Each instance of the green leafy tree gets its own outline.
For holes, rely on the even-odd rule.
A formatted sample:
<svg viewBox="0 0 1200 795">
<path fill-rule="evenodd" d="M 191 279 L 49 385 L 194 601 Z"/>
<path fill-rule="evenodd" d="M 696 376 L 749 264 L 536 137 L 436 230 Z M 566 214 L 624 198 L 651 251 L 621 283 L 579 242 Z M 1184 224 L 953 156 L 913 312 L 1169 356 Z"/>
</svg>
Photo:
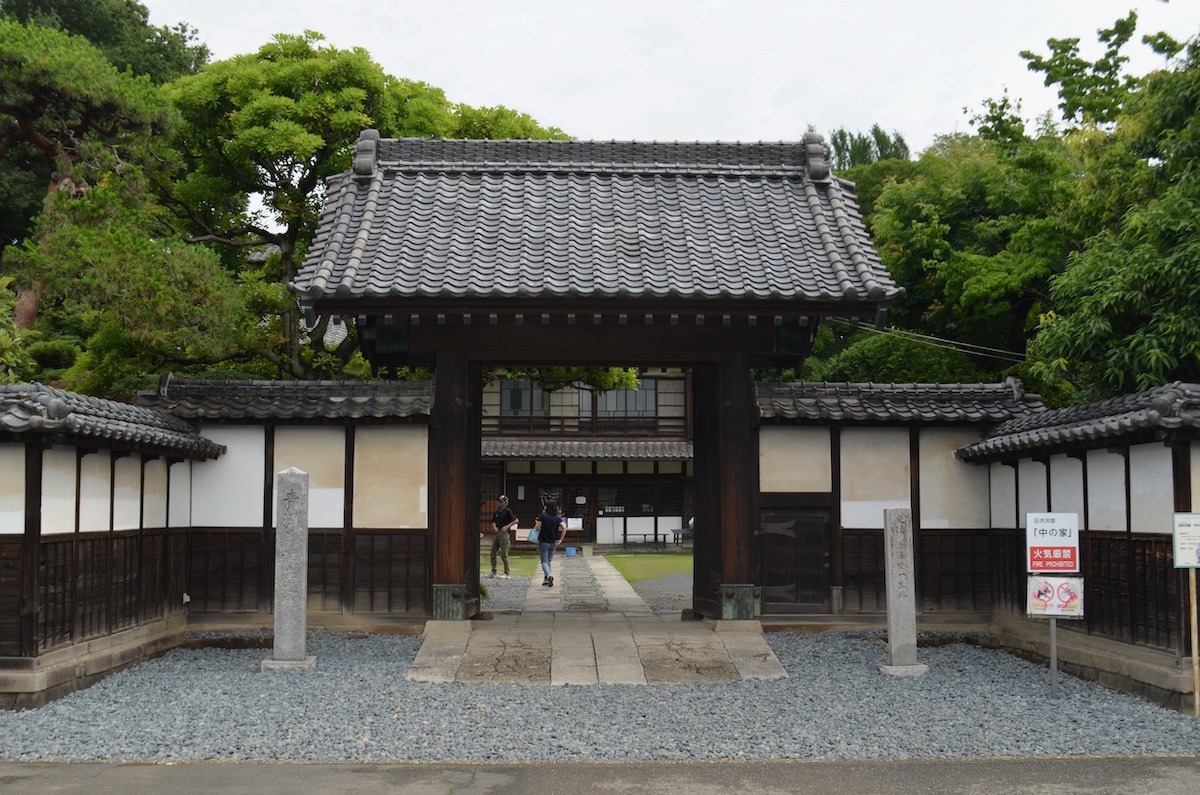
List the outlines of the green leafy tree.
<svg viewBox="0 0 1200 795">
<path fill-rule="evenodd" d="M 131 0 L 0 0 L 0 20 L 53 29 L 85 38 L 119 71 L 131 70 L 134 75 L 145 75 L 155 84 L 198 70 L 208 57 L 208 48 L 194 42 L 195 32 L 182 23 L 172 28 L 150 26 L 146 6 Z M 40 148 L 29 141 L 10 142 L 7 151 L 0 159 L 0 250 L 28 236 L 32 219 L 41 209 L 52 174 L 58 167 L 44 146 Z M 20 86 L 30 76 L 12 74 L 0 66 L 0 85 Z M 25 58 L 27 54 L 14 52 L 30 42 L 23 37 L 0 47 L 9 51 L 10 57 Z M 44 86 L 50 93 L 62 88 L 68 94 L 75 85 L 51 85 Z M 19 92 L 0 89 L 0 95 L 11 94 L 6 101 L 12 104 Z M 80 63 L 85 70 L 95 59 L 90 53 Z M 55 45 L 42 51 L 54 58 Z M 10 130 L 0 132 L 6 140 L 12 135 Z M 5 38 L 9 38 L 13 29 L 6 29 Z"/>
<path fill-rule="evenodd" d="M 1135 83 L 1135 79 L 1123 73 L 1129 58 L 1120 52 L 1136 32 L 1137 13 L 1132 11 L 1125 18 L 1117 20 L 1111 28 L 1098 30 L 1098 39 L 1105 47 L 1105 53 L 1093 63 L 1083 59 L 1079 53 L 1079 37 L 1047 40 L 1050 55 L 1043 56 L 1027 50 L 1020 53 L 1030 70 L 1045 74 L 1044 84 L 1048 87 L 1057 86 L 1062 117 L 1066 121 L 1081 124 L 1110 124 L 1115 120 Z"/>
<path fill-rule="evenodd" d="M 1046 312 L 1032 348 L 1040 375 L 1074 390 L 1079 400 L 1105 397 L 1177 380 L 1200 381 L 1200 177 L 1195 166 L 1200 160 L 1200 39 L 1193 38 L 1172 68 L 1149 75 L 1130 96 L 1111 136 L 1091 147 L 1089 192 L 1111 186 L 1119 200 L 1084 205 L 1088 217 L 1110 220 L 1053 284 L 1054 311 Z M 1166 55 L 1179 52 L 1170 40 L 1157 39 Z"/>
<path fill-rule="evenodd" d="M 196 31 L 182 22 L 172 27 L 149 25 L 149 12 L 144 4 L 130 0 L 0 0 L 0 17 L 7 17 L 18 22 L 56 29 L 87 38 L 118 70 L 130 69 L 135 76 L 148 76 L 155 84 L 161 84 L 185 74 L 194 73 L 208 60 L 209 52 L 206 46 L 196 42 Z"/>
<path fill-rule="evenodd" d="M 130 393 L 145 374 L 220 361 L 243 346 L 240 337 L 246 333 L 241 292 L 212 252 L 171 235 L 163 212 L 132 166 L 125 174 L 108 174 L 84 193 L 55 192 L 40 216 L 35 234 L 6 258 L 11 273 L 40 280 L 46 312 L 41 324 L 52 330 L 56 338 L 85 341 L 84 353 L 64 375 L 64 385 L 86 393 Z"/>
<path fill-rule="evenodd" d="M 474 107 L 459 103 L 454 109 L 454 128 L 452 137 L 468 139 L 565 139 L 570 137 L 556 127 L 544 128 L 529 115 L 502 106 L 486 107 Z"/>
<path fill-rule="evenodd" d="M 19 328 L 13 321 L 12 313 L 17 303 L 16 293 L 11 289 L 13 278 L 8 276 L 0 276 L 0 384 L 24 382 L 36 367 L 36 362 L 28 350 L 28 343 L 35 333 L 27 329 Z"/>
<path fill-rule="evenodd" d="M 439 136 L 453 130 L 453 117 L 441 91 L 421 83 L 393 79 L 360 48 L 342 50 L 324 44 L 322 35 L 309 31 L 302 35 L 279 35 L 255 52 L 210 64 L 198 74 L 181 78 L 169 87 L 185 122 L 175 142 L 185 156 L 186 174 L 169 189 L 172 205 L 192 230 L 191 240 L 224 246 L 226 265 L 236 272 L 244 267 L 246 249 L 270 244 L 279 251 L 259 280 L 260 291 L 277 311 L 267 321 L 277 327 L 278 350 L 264 351 L 287 376 L 304 377 L 311 373 L 315 359 L 326 354 L 320 341 L 325 327 L 314 328 L 308 349 L 302 349 L 298 305 L 286 295 L 285 285 L 290 283 L 318 222 L 324 179 L 348 168 L 353 146 L 361 129 L 376 128 L 385 136 Z M 356 343 L 351 335 L 336 352 L 344 363 L 352 359 Z M 256 196 L 262 208 L 253 209 Z"/>
<path fill-rule="evenodd" d="M 1047 135 L 1016 142 L 1000 142 L 976 136 L 945 136 L 923 154 L 911 178 L 884 185 L 874 222 L 876 244 L 893 277 L 908 290 L 889 312 L 889 319 L 901 328 L 984 347 L 1022 352 L 1040 314 L 1045 310 L 1050 276 L 1064 269 L 1069 252 L 1078 246 L 1072 227 L 1063 217 L 1073 196 L 1078 163 L 1060 137 Z"/>
<path fill-rule="evenodd" d="M 888 133 L 878 124 L 874 124 L 867 133 L 852 133 L 845 128 L 837 128 L 829 134 L 830 165 L 833 170 L 840 171 L 888 160 L 909 160 L 911 156 L 910 150 L 902 135 L 896 131 Z"/>
<path fill-rule="evenodd" d="M 964 354 L 952 348 L 901 334 L 870 331 L 860 331 L 850 337 L 846 346 L 836 353 L 823 358 L 814 357 L 806 362 L 803 377 L 810 380 L 899 383 L 952 383 L 973 382 L 979 380 L 980 372 Z M 833 337 L 830 333 L 823 342 L 826 352 L 833 344 Z"/>
<path fill-rule="evenodd" d="M 129 167 L 133 163 L 154 161 L 149 146 L 166 134 L 173 116 L 167 99 L 145 78 L 118 71 L 97 49 L 83 39 L 57 30 L 0 19 L 0 160 L 26 174 L 39 179 L 50 176 L 39 195 L 42 200 L 60 190 L 76 196 L 101 175 Z M 31 328 L 38 313 L 41 285 L 37 272 L 26 272 L 15 316 L 18 327 Z M 35 205 L 29 198 L 21 206 L 22 217 L 10 227 L 9 245 L 29 226 L 25 214 Z M 11 170 L 0 184 L 22 184 Z"/>
</svg>

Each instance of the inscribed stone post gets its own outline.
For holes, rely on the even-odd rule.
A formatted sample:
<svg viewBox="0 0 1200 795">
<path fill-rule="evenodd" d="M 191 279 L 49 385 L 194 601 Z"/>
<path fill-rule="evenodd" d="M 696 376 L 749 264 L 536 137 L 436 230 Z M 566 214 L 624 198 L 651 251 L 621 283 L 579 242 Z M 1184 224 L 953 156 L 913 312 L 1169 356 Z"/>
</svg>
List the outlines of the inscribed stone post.
<svg viewBox="0 0 1200 795">
<path fill-rule="evenodd" d="M 885 509 L 885 557 L 888 639 L 888 664 L 879 666 L 881 672 L 894 676 L 919 676 L 927 672 L 928 666 L 917 663 L 916 620 L 912 520 L 911 510 L 906 508 Z"/>
<path fill-rule="evenodd" d="M 312 672 L 316 666 L 315 657 L 306 655 L 306 624 L 308 545 L 308 474 L 296 468 L 291 468 L 278 474 L 277 483 L 274 621 L 273 657 L 262 662 L 262 672 Z"/>
</svg>

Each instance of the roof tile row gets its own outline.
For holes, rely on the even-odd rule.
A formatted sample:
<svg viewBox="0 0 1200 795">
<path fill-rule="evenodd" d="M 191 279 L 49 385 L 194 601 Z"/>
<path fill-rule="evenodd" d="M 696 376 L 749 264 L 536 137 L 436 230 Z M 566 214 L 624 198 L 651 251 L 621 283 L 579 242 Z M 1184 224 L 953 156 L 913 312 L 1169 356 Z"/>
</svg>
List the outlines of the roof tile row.
<svg viewBox="0 0 1200 795">
<path fill-rule="evenodd" d="M 200 436 L 197 430 L 187 422 L 160 411 L 66 391 L 41 384 L 0 385 L 0 429 L 28 438 L 39 437 L 67 443 L 121 450 L 135 450 L 192 459 L 216 458 L 225 452 L 225 448 Z"/>
<path fill-rule="evenodd" d="M 1185 429 L 1194 434 L 1200 431 L 1200 384 L 1176 382 L 1163 386 L 1102 401 L 1015 417 L 992 428 L 980 441 L 960 449 L 956 454 L 963 461 L 982 461 L 1056 451 L 1065 447 L 1092 448 L 1144 431 L 1171 431 Z"/>
<path fill-rule="evenodd" d="M 889 384 L 830 382 L 762 383 L 756 385 L 760 416 L 765 420 L 803 420 L 823 422 L 890 423 L 941 423 L 990 425 L 1044 411 L 1044 405 L 1037 395 L 1026 394 L 1018 379 L 1011 379 L 1000 384 Z"/>
<path fill-rule="evenodd" d="M 740 299 L 759 301 L 884 302 L 901 294 L 878 258 L 846 182 L 813 177 L 804 144 L 676 144 L 562 141 L 440 141 L 399 139 L 379 141 L 376 156 L 356 158 L 355 170 L 331 178 L 320 226 L 293 288 L 311 299 L 477 298 L 498 295 L 522 297 Z"/>
<path fill-rule="evenodd" d="M 432 403 L 432 384 L 428 381 L 347 381 L 325 380 L 301 381 L 241 381 L 173 380 L 163 389 L 138 394 L 138 403 L 168 411 L 177 416 L 193 420 L 385 419 L 429 415 Z"/>
</svg>

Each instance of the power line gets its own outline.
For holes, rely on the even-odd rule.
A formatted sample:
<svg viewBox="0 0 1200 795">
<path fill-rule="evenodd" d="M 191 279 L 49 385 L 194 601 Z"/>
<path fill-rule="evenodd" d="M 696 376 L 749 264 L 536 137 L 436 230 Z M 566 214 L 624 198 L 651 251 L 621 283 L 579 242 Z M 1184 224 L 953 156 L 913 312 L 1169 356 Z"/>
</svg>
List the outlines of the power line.
<svg viewBox="0 0 1200 795">
<path fill-rule="evenodd" d="M 859 329 L 878 334 L 891 334 L 935 347 L 1014 363 L 1024 363 L 1026 359 L 1025 355 L 1021 353 L 969 343 L 946 339 L 892 327 L 885 329 L 878 329 L 872 326 L 864 326 Z M 833 320 L 848 325 L 853 325 L 847 320 L 840 318 L 829 318 Z"/>
</svg>

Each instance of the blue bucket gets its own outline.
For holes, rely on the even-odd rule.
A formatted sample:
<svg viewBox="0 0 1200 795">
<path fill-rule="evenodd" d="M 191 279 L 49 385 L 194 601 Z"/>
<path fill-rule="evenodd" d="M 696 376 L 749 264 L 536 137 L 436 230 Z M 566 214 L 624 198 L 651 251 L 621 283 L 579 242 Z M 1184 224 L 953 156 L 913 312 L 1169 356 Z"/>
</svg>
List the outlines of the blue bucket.
<svg viewBox="0 0 1200 795">
<path fill-rule="evenodd" d="M 565 552 L 568 557 L 576 556 L 576 547 L 566 547 Z"/>
</svg>

